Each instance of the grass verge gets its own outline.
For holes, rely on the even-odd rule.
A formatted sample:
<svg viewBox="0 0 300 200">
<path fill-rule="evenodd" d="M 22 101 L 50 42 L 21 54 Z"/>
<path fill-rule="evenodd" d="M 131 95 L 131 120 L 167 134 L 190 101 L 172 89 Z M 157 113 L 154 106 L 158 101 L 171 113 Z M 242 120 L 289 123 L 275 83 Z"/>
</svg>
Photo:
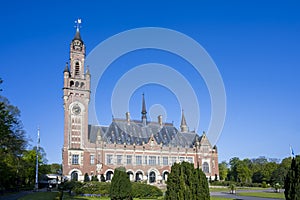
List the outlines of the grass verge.
<svg viewBox="0 0 300 200">
<path fill-rule="evenodd" d="M 36 193 L 32 193 L 22 197 L 17 200 L 52 200 L 56 197 L 58 193 L 56 192 L 34 192 Z"/>
<path fill-rule="evenodd" d="M 211 200 L 234 200 L 231 198 L 227 198 L 219 197 L 215 197 L 211 196 L 210 199 Z"/>
<path fill-rule="evenodd" d="M 240 196 L 246 196 L 257 197 L 268 198 L 272 198 L 285 199 L 284 194 L 285 193 L 280 193 L 264 192 L 242 192 L 237 194 Z"/>
</svg>

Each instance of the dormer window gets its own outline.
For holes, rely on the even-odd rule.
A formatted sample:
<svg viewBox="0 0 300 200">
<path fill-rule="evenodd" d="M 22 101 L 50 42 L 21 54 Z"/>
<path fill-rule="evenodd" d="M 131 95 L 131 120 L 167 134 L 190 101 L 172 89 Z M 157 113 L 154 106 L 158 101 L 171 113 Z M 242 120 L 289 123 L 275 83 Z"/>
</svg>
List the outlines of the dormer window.
<svg viewBox="0 0 300 200">
<path fill-rule="evenodd" d="M 80 67 L 79 62 L 76 62 L 75 65 L 75 75 L 80 75 Z"/>
</svg>

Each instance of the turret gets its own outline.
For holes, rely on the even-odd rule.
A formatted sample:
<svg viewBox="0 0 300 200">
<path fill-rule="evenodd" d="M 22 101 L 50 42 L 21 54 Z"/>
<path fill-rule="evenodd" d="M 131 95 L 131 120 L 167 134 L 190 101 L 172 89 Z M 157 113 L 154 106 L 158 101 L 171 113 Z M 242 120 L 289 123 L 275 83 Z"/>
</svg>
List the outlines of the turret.
<svg viewBox="0 0 300 200">
<path fill-rule="evenodd" d="M 144 94 L 142 94 L 142 113 L 141 111 L 142 117 L 142 121 L 144 125 L 145 127 L 147 122 L 147 118 L 146 114 L 147 114 L 145 101 Z"/>
<path fill-rule="evenodd" d="M 188 132 L 189 131 L 187 125 L 186 120 L 184 115 L 184 111 L 182 109 L 182 115 L 180 129 L 181 127 L 181 132 Z"/>
</svg>

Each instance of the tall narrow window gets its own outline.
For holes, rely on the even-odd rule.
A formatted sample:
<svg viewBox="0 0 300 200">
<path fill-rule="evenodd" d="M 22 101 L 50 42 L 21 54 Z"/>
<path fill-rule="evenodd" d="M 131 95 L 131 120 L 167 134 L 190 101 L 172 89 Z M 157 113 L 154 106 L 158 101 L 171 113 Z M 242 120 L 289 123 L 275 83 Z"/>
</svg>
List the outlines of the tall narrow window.
<svg viewBox="0 0 300 200">
<path fill-rule="evenodd" d="M 73 154 L 72 157 L 72 164 L 74 165 L 78 165 L 79 163 L 79 155 L 77 154 Z"/>
<path fill-rule="evenodd" d="M 109 154 L 107 155 L 106 156 L 106 164 L 113 164 L 113 155 Z"/>
<path fill-rule="evenodd" d="M 75 65 L 75 75 L 79 75 L 80 73 L 79 74 L 80 70 L 80 67 L 79 62 L 76 62 Z"/>
<path fill-rule="evenodd" d="M 149 165 L 153 166 L 156 165 L 156 156 L 149 156 Z"/>
<path fill-rule="evenodd" d="M 209 165 L 206 161 L 205 163 L 204 161 L 203 165 L 202 169 L 203 167 L 203 172 L 205 173 L 209 173 Z"/>
<path fill-rule="evenodd" d="M 117 165 L 121 165 L 122 163 L 122 157 L 124 156 L 120 155 L 117 155 Z"/>
<path fill-rule="evenodd" d="M 127 165 L 133 164 L 132 163 L 132 155 L 127 155 Z"/>
<path fill-rule="evenodd" d="M 95 164 L 95 156 L 94 155 L 90 155 L 90 164 L 93 165 Z"/>
<path fill-rule="evenodd" d="M 167 166 L 169 164 L 168 161 L 168 157 L 163 157 L 163 165 Z"/>
</svg>

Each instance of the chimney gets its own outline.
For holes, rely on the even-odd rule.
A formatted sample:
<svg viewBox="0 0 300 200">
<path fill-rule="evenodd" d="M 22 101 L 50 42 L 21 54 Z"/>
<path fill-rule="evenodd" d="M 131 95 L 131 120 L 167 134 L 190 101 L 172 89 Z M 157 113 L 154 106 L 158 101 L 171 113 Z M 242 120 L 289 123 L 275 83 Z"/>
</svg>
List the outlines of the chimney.
<svg viewBox="0 0 300 200">
<path fill-rule="evenodd" d="M 158 118 L 158 122 L 161 127 L 163 123 L 162 122 L 162 115 L 159 115 Z"/>
<path fill-rule="evenodd" d="M 126 112 L 126 120 L 129 125 L 130 123 L 130 112 Z"/>
</svg>

